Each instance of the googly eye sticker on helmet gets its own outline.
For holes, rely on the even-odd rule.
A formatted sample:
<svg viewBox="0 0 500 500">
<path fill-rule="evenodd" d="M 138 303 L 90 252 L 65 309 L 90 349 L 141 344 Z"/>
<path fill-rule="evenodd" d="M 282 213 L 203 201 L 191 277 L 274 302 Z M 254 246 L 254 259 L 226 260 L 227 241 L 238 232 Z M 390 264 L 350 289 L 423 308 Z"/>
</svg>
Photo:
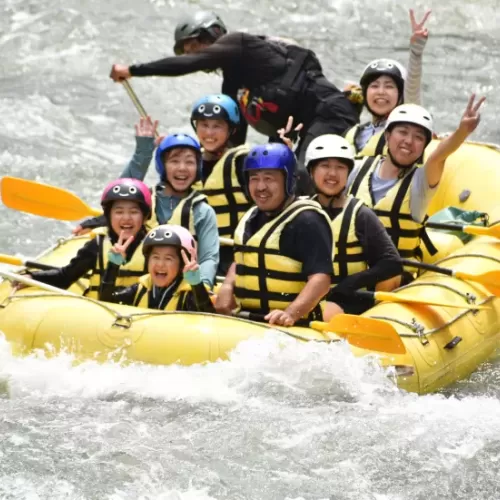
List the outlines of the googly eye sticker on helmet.
<svg viewBox="0 0 500 500">
<path fill-rule="evenodd" d="M 116 194 L 120 192 L 120 188 L 121 189 L 119 185 L 117 185 L 112 188 L 112 192 Z"/>
<path fill-rule="evenodd" d="M 154 239 L 156 236 L 156 231 L 151 231 L 148 236 L 148 238 Z"/>
<path fill-rule="evenodd" d="M 137 193 L 137 188 L 134 186 L 129 186 L 129 193 L 133 195 Z"/>
<path fill-rule="evenodd" d="M 213 111 L 215 114 L 219 114 L 221 111 L 221 107 L 218 105 L 214 105 L 213 107 Z"/>
<path fill-rule="evenodd" d="M 168 239 L 169 238 L 171 238 L 173 233 L 171 231 L 167 231 L 164 233 L 164 237 Z"/>
<path fill-rule="evenodd" d="M 204 104 L 201 104 L 198 108 L 198 112 L 202 113 L 204 112 L 206 108 Z"/>
</svg>

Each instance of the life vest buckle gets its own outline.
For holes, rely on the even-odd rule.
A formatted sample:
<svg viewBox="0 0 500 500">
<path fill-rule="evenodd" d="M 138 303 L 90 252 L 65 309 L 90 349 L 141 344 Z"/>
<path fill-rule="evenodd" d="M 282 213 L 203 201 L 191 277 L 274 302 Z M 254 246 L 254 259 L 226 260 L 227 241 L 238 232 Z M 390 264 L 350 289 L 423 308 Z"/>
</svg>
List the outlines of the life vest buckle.
<svg viewBox="0 0 500 500">
<path fill-rule="evenodd" d="M 129 316 L 124 316 L 118 315 L 115 320 L 115 321 L 112 326 L 121 328 L 128 329 L 132 326 L 132 318 Z"/>
</svg>

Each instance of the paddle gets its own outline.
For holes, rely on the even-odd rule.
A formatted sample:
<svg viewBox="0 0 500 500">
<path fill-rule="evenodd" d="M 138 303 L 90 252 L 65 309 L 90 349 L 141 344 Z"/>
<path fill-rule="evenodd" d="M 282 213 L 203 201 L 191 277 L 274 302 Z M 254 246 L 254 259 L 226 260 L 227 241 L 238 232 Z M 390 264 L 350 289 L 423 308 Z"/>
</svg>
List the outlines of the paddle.
<svg viewBox="0 0 500 500">
<path fill-rule="evenodd" d="M 490 236 L 495 238 L 500 239 L 500 223 L 496 223 L 492 225 L 486 226 L 465 225 L 441 223 L 427 222 L 425 226 L 433 229 L 437 229 L 457 231 L 461 231 L 468 234 L 483 236 Z"/>
<path fill-rule="evenodd" d="M 81 296 L 71 292 L 49 285 L 40 282 L 22 275 L 17 274 L 6 271 L 0 271 L 0 276 L 8 279 L 11 281 L 16 281 L 23 284 L 59 294 L 64 295 L 77 297 L 81 297 Z"/>
<path fill-rule="evenodd" d="M 1 195 L 3 203 L 9 208 L 30 213 L 44 217 L 52 218 L 60 220 L 72 221 L 79 220 L 85 217 L 102 215 L 102 210 L 94 209 L 90 207 L 74 193 L 64 189 L 24 179 L 7 176 L 2 178 L 1 187 Z"/>
<path fill-rule="evenodd" d="M 423 297 L 421 298 L 409 296 L 403 291 L 399 293 L 387 292 L 379 292 L 356 291 L 355 294 L 361 297 L 366 297 L 373 298 L 378 301 L 399 303 L 403 303 L 427 305 L 456 308 L 480 310 L 490 308 L 486 306 L 478 306 L 471 304 L 463 303 L 465 304 L 459 304 L 443 300 L 434 300 Z"/>
<path fill-rule="evenodd" d="M 486 272 L 478 274 L 472 274 L 442 267 L 435 265 L 423 263 L 405 259 L 401 259 L 401 263 L 406 266 L 431 271 L 466 281 L 476 282 L 485 286 L 492 293 L 497 296 L 500 296 L 500 270 Z"/>
<path fill-rule="evenodd" d="M 145 109 L 137 96 L 130 83 L 125 79 L 122 83 L 130 98 L 142 118 L 143 116 L 145 119 L 148 115 Z M 155 130 L 155 138 L 159 137 L 159 133 Z"/>
<path fill-rule="evenodd" d="M 4 254 L 0 254 L 0 262 L 7 264 L 18 266 L 24 266 L 30 268 L 38 269 L 43 270 L 51 270 L 58 269 L 58 267 L 53 266 L 33 261 L 25 260 L 18 257 L 13 256 Z"/>
<path fill-rule="evenodd" d="M 392 325 L 384 321 L 367 317 L 344 314 L 338 314 L 328 322 L 314 321 L 310 322 L 304 319 L 298 320 L 294 325 L 308 327 L 321 332 L 330 332 L 345 339 L 350 344 L 363 349 L 394 354 L 402 354 L 406 353 L 406 348 L 400 337 Z M 261 322 L 265 322 L 264 315 L 248 312 L 240 312 L 235 316 L 254 321 Z M 302 340 L 306 340 L 302 337 L 296 336 Z M 271 329 L 274 325 L 269 325 Z"/>
</svg>

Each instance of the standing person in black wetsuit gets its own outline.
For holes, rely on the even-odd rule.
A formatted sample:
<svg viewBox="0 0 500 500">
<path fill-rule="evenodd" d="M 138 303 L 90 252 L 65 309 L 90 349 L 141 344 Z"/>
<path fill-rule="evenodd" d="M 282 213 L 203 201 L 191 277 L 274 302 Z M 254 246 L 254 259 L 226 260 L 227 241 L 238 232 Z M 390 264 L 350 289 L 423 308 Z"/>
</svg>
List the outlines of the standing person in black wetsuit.
<svg viewBox="0 0 500 500">
<path fill-rule="evenodd" d="M 110 77 L 117 82 L 135 76 L 179 76 L 200 71 L 213 71 L 221 68 L 223 75 L 222 93 L 238 101 L 246 121 L 259 132 L 271 138 L 278 137 L 277 130 L 285 125 L 289 116 L 293 116 L 296 123 L 303 124 L 296 153 L 302 165 L 307 146 L 315 137 L 327 133 L 342 134 L 359 121 L 355 107 L 338 88 L 325 78 L 322 67 L 314 52 L 281 39 L 238 32 L 228 34 L 225 25 L 217 15 L 211 12 L 199 12 L 179 22 L 175 31 L 174 53 L 183 57 L 169 57 L 153 62 L 129 66 L 118 64 L 113 65 Z M 243 144 L 247 128 L 244 124 L 233 138 L 233 145 Z"/>
</svg>

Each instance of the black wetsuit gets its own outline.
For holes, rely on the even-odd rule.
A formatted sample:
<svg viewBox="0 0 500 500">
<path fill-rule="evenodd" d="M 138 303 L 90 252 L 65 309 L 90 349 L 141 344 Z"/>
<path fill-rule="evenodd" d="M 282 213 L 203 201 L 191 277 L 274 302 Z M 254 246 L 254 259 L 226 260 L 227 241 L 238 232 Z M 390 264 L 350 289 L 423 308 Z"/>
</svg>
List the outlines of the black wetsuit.
<svg viewBox="0 0 500 500">
<path fill-rule="evenodd" d="M 354 106 L 339 89 L 324 77 L 321 65 L 313 52 L 295 45 L 286 45 L 274 39 L 238 32 L 234 32 L 220 38 L 213 44 L 197 53 L 171 57 L 144 64 L 130 65 L 130 75 L 139 77 L 152 76 L 179 76 L 199 71 L 207 71 L 222 70 L 223 76 L 222 92 L 238 101 L 238 93 L 242 88 L 259 93 L 266 86 L 265 95 L 275 98 L 282 108 L 278 114 L 282 118 L 276 128 L 285 127 L 287 116 L 292 115 L 296 124 L 303 123 L 304 127 L 300 133 L 300 140 L 297 152 L 299 163 L 303 164 L 306 148 L 313 138 L 326 133 L 342 134 L 360 120 Z M 292 86 L 296 91 L 292 98 L 282 99 L 281 92 L 285 80 L 290 83 L 285 77 L 293 65 L 294 59 L 302 61 L 301 69 Z M 242 144 L 246 136 L 246 123 L 234 137 L 234 145 Z"/>
</svg>

